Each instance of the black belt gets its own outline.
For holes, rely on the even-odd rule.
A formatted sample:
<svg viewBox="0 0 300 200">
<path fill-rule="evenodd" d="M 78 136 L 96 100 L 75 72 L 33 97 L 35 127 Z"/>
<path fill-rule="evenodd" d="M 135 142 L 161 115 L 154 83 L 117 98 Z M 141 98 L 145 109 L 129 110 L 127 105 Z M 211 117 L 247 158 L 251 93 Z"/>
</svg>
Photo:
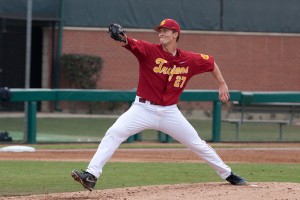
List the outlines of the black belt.
<svg viewBox="0 0 300 200">
<path fill-rule="evenodd" d="M 139 102 L 144 103 L 148 102 L 147 101 L 152 105 L 159 105 L 155 103 L 147 100 L 143 98 L 140 97 L 139 100 Z"/>
</svg>

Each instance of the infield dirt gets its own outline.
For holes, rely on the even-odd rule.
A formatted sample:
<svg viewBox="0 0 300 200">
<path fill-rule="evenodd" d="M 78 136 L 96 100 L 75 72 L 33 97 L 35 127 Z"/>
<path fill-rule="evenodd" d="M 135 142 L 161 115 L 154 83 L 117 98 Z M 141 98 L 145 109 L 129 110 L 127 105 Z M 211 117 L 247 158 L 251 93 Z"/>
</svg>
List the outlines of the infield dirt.
<svg viewBox="0 0 300 200">
<path fill-rule="evenodd" d="M 92 192 L 84 191 L 78 192 L 20 196 L 0 198 L 0 199 L 21 200 L 53 200 L 59 199 L 63 200 L 76 199 L 130 200 L 191 200 L 196 200 L 200 199 L 211 200 L 227 200 L 244 199 L 248 200 L 261 199 L 273 200 L 277 199 L 300 200 L 300 184 L 296 183 L 262 183 L 256 182 L 250 183 L 246 186 L 233 186 L 227 183 L 224 182 L 220 183 L 206 183 L 148 186 L 114 189 L 96 190 Z M 245 144 L 242 149 L 237 143 L 237 147 L 223 148 L 222 145 L 214 148 L 226 163 L 235 163 L 239 162 L 248 163 L 300 163 L 300 144 L 256 144 L 256 148 L 253 148 L 251 144 Z M 177 149 L 118 149 L 110 161 L 111 162 L 204 162 L 188 150 L 175 148 Z M 33 153 L 21 153 L 1 152 L 0 160 L 36 160 L 59 161 L 89 161 L 92 157 L 96 149 L 57 150 L 46 150 L 40 149 Z M 76 160 L 72 155 L 76 154 Z"/>
</svg>

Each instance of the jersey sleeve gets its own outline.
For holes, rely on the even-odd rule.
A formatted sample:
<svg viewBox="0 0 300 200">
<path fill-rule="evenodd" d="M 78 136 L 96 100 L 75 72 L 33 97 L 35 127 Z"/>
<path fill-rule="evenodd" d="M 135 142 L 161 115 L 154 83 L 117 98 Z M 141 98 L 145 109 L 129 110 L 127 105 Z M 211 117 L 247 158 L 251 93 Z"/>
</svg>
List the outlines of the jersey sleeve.
<svg viewBox="0 0 300 200">
<path fill-rule="evenodd" d="M 199 53 L 196 53 L 195 55 L 194 53 L 195 67 L 193 68 L 194 74 L 199 74 L 212 71 L 214 70 L 214 60 L 213 56 L 203 54 Z"/>
<path fill-rule="evenodd" d="M 148 47 L 150 43 L 147 42 L 142 40 L 138 40 L 128 37 L 127 38 L 128 44 L 124 46 L 124 47 L 135 55 L 135 56 L 140 57 L 146 57 L 148 53 L 147 49 L 147 45 Z"/>
</svg>

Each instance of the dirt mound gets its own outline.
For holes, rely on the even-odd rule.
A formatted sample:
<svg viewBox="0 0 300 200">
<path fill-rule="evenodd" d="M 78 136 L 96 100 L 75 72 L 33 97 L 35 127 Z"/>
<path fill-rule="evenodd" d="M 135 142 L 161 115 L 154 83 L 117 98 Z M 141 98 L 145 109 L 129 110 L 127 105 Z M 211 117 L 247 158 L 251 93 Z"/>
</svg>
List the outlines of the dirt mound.
<svg viewBox="0 0 300 200">
<path fill-rule="evenodd" d="M 96 190 L 92 192 L 85 191 L 83 192 L 61 193 L 25 196 L 11 197 L 7 197 L 4 199 L 15 200 L 69 200 L 83 199 L 88 200 L 100 199 L 103 200 L 184 200 L 182 199 L 191 200 L 189 199 L 196 200 L 200 199 L 211 200 L 232 200 L 241 199 L 245 200 L 262 199 L 284 199 L 295 200 L 300 199 L 300 184 L 292 183 L 251 183 L 245 186 L 234 186 L 227 183 L 199 183 L 195 184 L 182 184 L 172 185 L 150 186 L 135 187 L 118 189 L 114 189 Z"/>
</svg>

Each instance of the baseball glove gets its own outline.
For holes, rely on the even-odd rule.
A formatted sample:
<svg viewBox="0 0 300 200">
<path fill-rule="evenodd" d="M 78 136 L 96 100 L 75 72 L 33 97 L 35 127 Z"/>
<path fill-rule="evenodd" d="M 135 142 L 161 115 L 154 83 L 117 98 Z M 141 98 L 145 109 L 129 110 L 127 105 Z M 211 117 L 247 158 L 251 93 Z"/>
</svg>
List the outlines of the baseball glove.
<svg viewBox="0 0 300 200">
<path fill-rule="evenodd" d="M 110 37 L 117 41 L 120 41 L 126 43 L 126 41 L 123 37 L 119 36 L 122 35 L 124 36 L 125 35 L 125 31 L 123 29 L 121 25 L 113 23 L 113 24 L 110 25 L 108 29 L 110 30 L 108 31 L 110 35 Z"/>
</svg>

